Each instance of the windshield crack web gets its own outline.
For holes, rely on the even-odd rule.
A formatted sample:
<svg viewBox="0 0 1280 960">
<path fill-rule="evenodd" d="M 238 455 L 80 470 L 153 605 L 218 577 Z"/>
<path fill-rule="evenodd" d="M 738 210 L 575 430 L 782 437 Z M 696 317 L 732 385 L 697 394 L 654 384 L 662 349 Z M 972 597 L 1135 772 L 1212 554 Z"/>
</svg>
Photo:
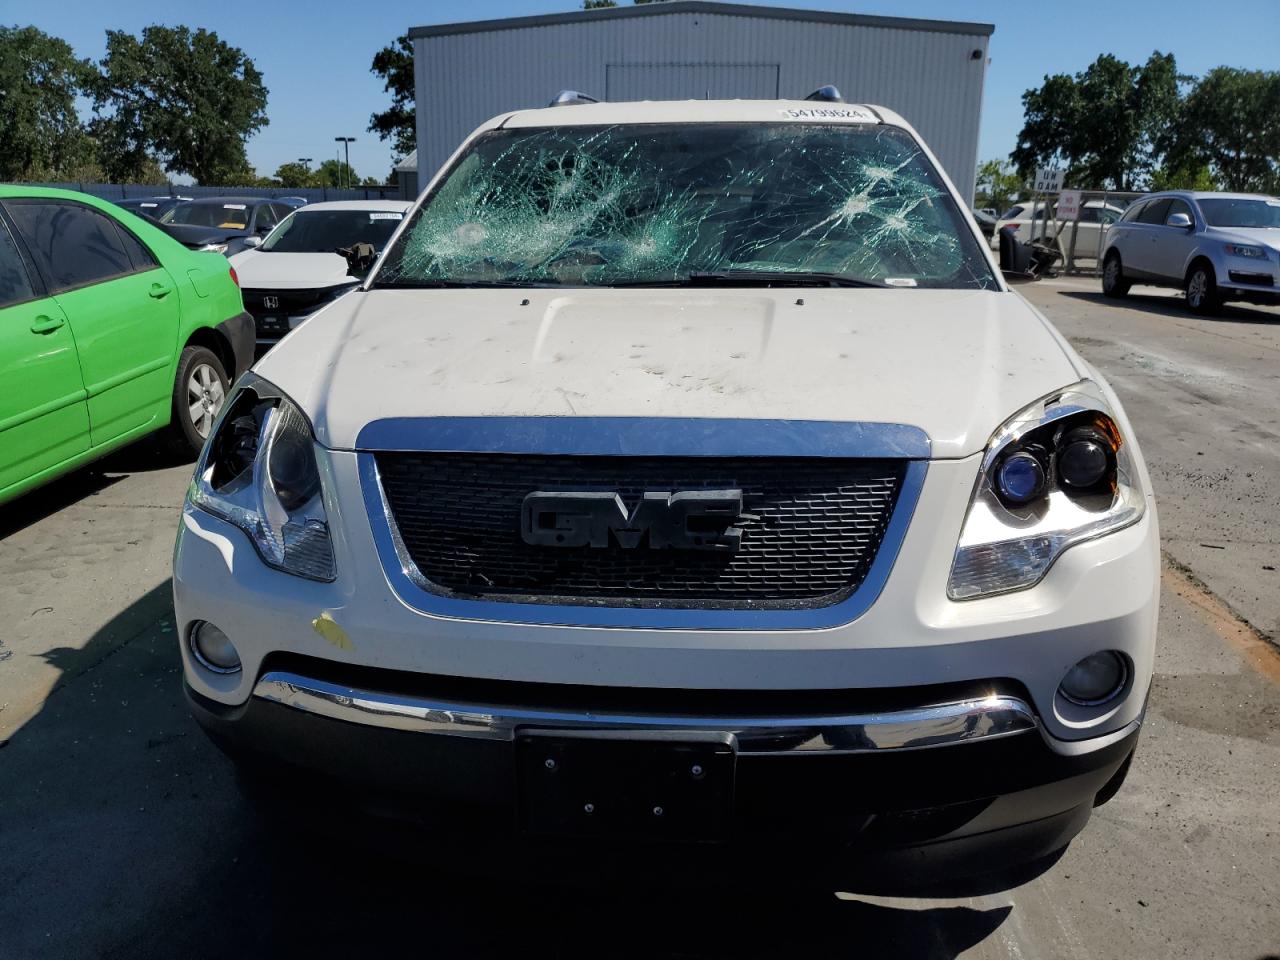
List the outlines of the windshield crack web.
<svg viewBox="0 0 1280 960">
<path fill-rule="evenodd" d="M 758 271 L 838 274 L 852 279 L 899 285 L 994 286 L 989 269 L 923 153 L 903 131 L 880 128 L 771 124 L 535 129 L 497 132 L 481 139 L 425 204 L 383 279 L 602 284 L 675 281 L 694 273 Z"/>
</svg>

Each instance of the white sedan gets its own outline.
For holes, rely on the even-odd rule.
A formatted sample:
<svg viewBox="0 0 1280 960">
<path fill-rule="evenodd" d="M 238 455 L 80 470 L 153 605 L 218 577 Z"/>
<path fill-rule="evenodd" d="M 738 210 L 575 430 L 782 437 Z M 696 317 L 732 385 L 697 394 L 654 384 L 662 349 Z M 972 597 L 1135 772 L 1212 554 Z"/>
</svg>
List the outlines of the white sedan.
<svg viewBox="0 0 1280 960">
<path fill-rule="evenodd" d="M 355 246 L 366 243 L 374 254 L 379 254 L 399 226 L 412 204 L 405 201 L 364 200 L 311 203 L 287 216 L 258 246 L 240 253 L 230 259 L 241 284 L 245 308 L 254 316 L 259 347 L 271 347 L 292 329 L 333 300 L 355 288 L 361 279 L 346 252 L 354 253 Z"/>
</svg>

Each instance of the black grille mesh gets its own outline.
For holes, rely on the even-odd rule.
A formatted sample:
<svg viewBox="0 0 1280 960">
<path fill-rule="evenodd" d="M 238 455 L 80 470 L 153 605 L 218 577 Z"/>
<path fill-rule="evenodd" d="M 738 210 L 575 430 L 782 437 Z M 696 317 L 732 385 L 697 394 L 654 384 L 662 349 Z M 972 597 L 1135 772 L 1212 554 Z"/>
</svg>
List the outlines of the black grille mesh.
<svg viewBox="0 0 1280 960">
<path fill-rule="evenodd" d="M 576 604 L 750 608 L 819 607 L 843 600 L 862 582 L 881 542 L 901 486 L 906 464 L 890 460 L 588 457 L 387 452 L 375 454 L 381 480 L 402 545 L 429 587 L 441 593 L 476 598 Z M 532 491 L 617 491 L 630 508 L 647 492 L 730 488 L 743 490 L 742 540 L 736 553 L 646 548 L 534 546 L 524 543 L 520 531 L 522 499 Z"/>
</svg>

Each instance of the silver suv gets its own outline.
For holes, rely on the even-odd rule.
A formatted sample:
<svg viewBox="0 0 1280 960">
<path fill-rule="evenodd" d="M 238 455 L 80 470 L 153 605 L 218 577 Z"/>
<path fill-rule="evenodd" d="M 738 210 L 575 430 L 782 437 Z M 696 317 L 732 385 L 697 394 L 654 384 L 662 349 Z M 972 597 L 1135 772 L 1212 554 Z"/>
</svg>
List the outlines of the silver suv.
<svg viewBox="0 0 1280 960">
<path fill-rule="evenodd" d="M 1225 301 L 1232 300 L 1271 305 L 1280 304 L 1280 199 L 1263 195 L 1191 192 L 1165 192 L 1136 201 L 1107 232 L 1103 257 L 1103 293 L 1111 297 L 1125 297 L 1133 282 L 1176 287 L 1185 290 L 1188 307 L 1195 313 L 1211 314 Z"/>
</svg>

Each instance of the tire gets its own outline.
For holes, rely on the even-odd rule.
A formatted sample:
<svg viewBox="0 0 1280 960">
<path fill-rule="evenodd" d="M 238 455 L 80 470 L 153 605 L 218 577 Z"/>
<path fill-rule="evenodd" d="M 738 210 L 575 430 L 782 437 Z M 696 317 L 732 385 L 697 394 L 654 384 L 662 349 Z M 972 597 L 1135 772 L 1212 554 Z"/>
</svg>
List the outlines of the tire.
<svg viewBox="0 0 1280 960">
<path fill-rule="evenodd" d="M 1131 287 L 1131 282 L 1124 278 L 1121 261 L 1119 255 L 1113 252 L 1105 258 L 1102 280 L 1102 288 L 1105 296 L 1118 299 L 1127 296 Z"/>
<path fill-rule="evenodd" d="M 212 427 L 212 423 L 226 398 L 229 386 L 229 380 L 222 363 L 213 352 L 202 346 L 190 345 L 183 349 L 179 359 L 171 403 L 172 411 L 168 437 L 171 446 L 176 453 L 192 456 L 198 455 Z"/>
<path fill-rule="evenodd" d="M 1186 278 L 1185 287 L 1187 306 L 1192 313 L 1203 316 L 1216 314 L 1222 304 L 1216 286 L 1216 279 L 1213 268 L 1210 264 L 1204 261 L 1199 261 L 1192 266 Z"/>
</svg>

